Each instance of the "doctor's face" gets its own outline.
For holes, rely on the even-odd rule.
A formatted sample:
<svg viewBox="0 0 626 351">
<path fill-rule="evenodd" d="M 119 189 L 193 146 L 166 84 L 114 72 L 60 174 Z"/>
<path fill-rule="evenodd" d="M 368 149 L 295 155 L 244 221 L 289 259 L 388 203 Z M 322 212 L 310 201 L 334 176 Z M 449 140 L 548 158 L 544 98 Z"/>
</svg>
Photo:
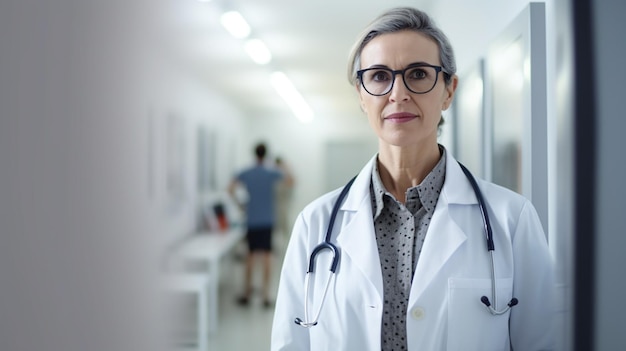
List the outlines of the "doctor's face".
<svg viewBox="0 0 626 351">
<path fill-rule="evenodd" d="M 391 76 L 390 71 L 369 71 L 362 76 L 369 91 L 365 90 L 360 81 L 357 85 L 361 106 L 366 113 L 370 124 L 382 143 L 402 147 L 414 145 L 419 146 L 437 142 L 437 133 L 442 111 L 450 106 L 457 82 L 457 76 L 453 77 L 452 81 L 447 87 L 444 81 L 443 72 L 437 72 L 430 67 L 418 67 L 424 64 L 440 66 L 439 51 L 437 43 L 425 35 L 408 30 L 398 32 L 382 34 L 371 40 L 363 49 L 361 55 L 361 69 L 374 68 L 385 68 L 393 70 L 403 70 L 414 65 L 418 69 L 410 69 L 404 72 L 405 82 L 414 88 L 410 90 L 404 82 L 402 73 Z M 432 90 L 421 94 L 417 93 L 429 88 L 420 89 L 418 81 L 429 75 L 432 79 Z M 371 94 L 384 93 L 386 89 L 382 88 L 377 92 L 376 85 L 394 79 L 393 86 L 389 92 L 378 97 Z"/>
</svg>

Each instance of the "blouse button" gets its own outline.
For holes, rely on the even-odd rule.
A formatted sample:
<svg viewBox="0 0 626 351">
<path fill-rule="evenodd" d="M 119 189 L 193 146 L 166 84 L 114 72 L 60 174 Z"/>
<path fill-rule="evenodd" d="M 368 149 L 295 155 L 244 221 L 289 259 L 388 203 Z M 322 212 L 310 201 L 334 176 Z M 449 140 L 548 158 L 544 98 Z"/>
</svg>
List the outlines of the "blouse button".
<svg viewBox="0 0 626 351">
<path fill-rule="evenodd" d="M 416 307 L 412 309 L 411 313 L 412 317 L 416 320 L 420 320 L 424 318 L 425 311 L 424 310 L 422 307 Z"/>
</svg>

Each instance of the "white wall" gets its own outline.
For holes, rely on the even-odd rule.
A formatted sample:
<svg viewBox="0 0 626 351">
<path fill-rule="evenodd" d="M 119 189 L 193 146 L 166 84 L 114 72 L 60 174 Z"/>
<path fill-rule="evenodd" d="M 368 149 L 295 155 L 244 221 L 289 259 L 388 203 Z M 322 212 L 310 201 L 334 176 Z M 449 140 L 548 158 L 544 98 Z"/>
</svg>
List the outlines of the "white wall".
<svg viewBox="0 0 626 351">
<path fill-rule="evenodd" d="M 239 157 L 237 150 L 244 140 L 241 134 L 243 127 L 241 114 L 233 104 L 208 86 L 193 74 L 177 65 L 173 66 L 164 65 L 159 67 L 161 91 L 151 100 L 145 123 L 153 130 L 141 132 L 151 135 L 151 140 L 146 143 L 150 149 L 145 151 L 151 156 L 151 160 L 146 167 L 149 171 L 148 199 L 150 208 L 159 224 L 160 232 L 158 236 L 164 239 L 166 244 L 191 233 L 196 230 L 198 205 L 209 198 L 222 197 L 236 163 L 231 157 Z M 168 145 L 167 116 L 174 116 L 183 126 L 184 160 L 183 164 L 184 192 L 182 201 L 172 203 L 167 191 Z M 210 161 L 215 179 L 212 189 L 206 194 L 201 194 L 197 186 L 198 177 L 197 160 L 197 134 L 200 127 L 207 129 L 215 149 L 213 155 L 217 157 L 217 161 Z"/>
<path fill-rule="evenodd" d="M 185 70 L 184 55 L 163 55 L 178 38 L 163 36 L 164 29 L 177 25 L 176 12 L 167 7 L 167 2 L 137 1 L 90 1 L 46 0 L 42 1 L 3 1 L 0 5 L 0 115 L 0 287 L 0 349 L 69 351 L 92 350 L 158 350 L 164 334 L 158 332 L 161 307 L 157 294 L 158 264 L 164 244 L 172 237 L 192 230 L 194 225 L 193 192 L 189 189 L 189 202 L 174 213 L 164 211 L 162 194 L 155 190 L 152 198 L 148 187 L 150 170 L 149 118 L 158 118 L 173 110 L 188 121 L 186 133 L 193 135 L 194 124 L 205 123 L 234 138 L 241 127 L 238 111 Z M 190 161 L 185 178 L 192 185 L 195 173 Z M 155 161 L 155 189 L 162 186 L 157 165 Z M 229 123 L 221 123 L 216 117 L 229 115 Z M 157 140 L 155 148 L 164 145 Z"/>
<path fill-rule="evenodd" d="M 457 58 L 458 71 L 462 71 L 477 61 L 480 57 L 485 55 L 490 44 L 511 22 L 526 6 L 531 1 L 525 0 L 512 0 L 508 1 L 486 0 L 466 1 L 452 0 L 431 1 L 424 9 L 431 15 L 448 36 L 455 50 Z"/>
</svg>

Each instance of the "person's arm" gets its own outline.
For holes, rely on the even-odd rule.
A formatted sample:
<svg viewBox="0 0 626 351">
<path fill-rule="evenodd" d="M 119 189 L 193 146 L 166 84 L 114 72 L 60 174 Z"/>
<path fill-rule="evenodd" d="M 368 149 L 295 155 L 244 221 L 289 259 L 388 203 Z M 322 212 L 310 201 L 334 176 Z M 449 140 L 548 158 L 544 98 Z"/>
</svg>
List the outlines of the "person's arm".
<svg viewBox="0 0 626 351">
<path fill-rule="evenodd" d="M 279 162 L 281 163 L 277 163 L 277 168 L 282 172 L 283 176 L 283 181 L 286 186 L 290 188 L 294 186 L 295 180 L 291 171 L 288 166 L 284 163 L 284 161 Z"/>
<path fill-rule="evenodd" d="M 230 183 L 227 190 L 231 198 L 235 203 L 242 211 L 244 210 L 244 206 L 240 201 L 236 193 L 237 189 L 241 184 L 237 179 L 238 178 L 233 178 Z"/>
</svg>

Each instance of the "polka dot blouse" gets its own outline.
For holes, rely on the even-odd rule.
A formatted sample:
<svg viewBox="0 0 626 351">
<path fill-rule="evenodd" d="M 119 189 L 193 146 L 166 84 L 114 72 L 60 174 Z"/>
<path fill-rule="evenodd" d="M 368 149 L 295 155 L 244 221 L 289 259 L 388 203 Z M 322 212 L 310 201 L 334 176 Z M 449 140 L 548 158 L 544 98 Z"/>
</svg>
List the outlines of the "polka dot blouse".
<svg viewBox="0 0 626 351">
<path fill-rule="evenodd" d="M 442 155 L 438 163 L 422 182 L 417 186 L 408 189 L 405 195 L 406 203 L 404 204 L 396 200 L 392 194 L 387 191 L 383 185 L 375 162 L 370 189 L 374 219 L 374 225 L 383 277 L 384 299 L 381 337 L 383 351 L 388 350 L 407 350 L 406 313 L 413 275 L 425 238 L 429 224 L 445 179 L 445 149 L 440 147 Z"/>
</svg>

